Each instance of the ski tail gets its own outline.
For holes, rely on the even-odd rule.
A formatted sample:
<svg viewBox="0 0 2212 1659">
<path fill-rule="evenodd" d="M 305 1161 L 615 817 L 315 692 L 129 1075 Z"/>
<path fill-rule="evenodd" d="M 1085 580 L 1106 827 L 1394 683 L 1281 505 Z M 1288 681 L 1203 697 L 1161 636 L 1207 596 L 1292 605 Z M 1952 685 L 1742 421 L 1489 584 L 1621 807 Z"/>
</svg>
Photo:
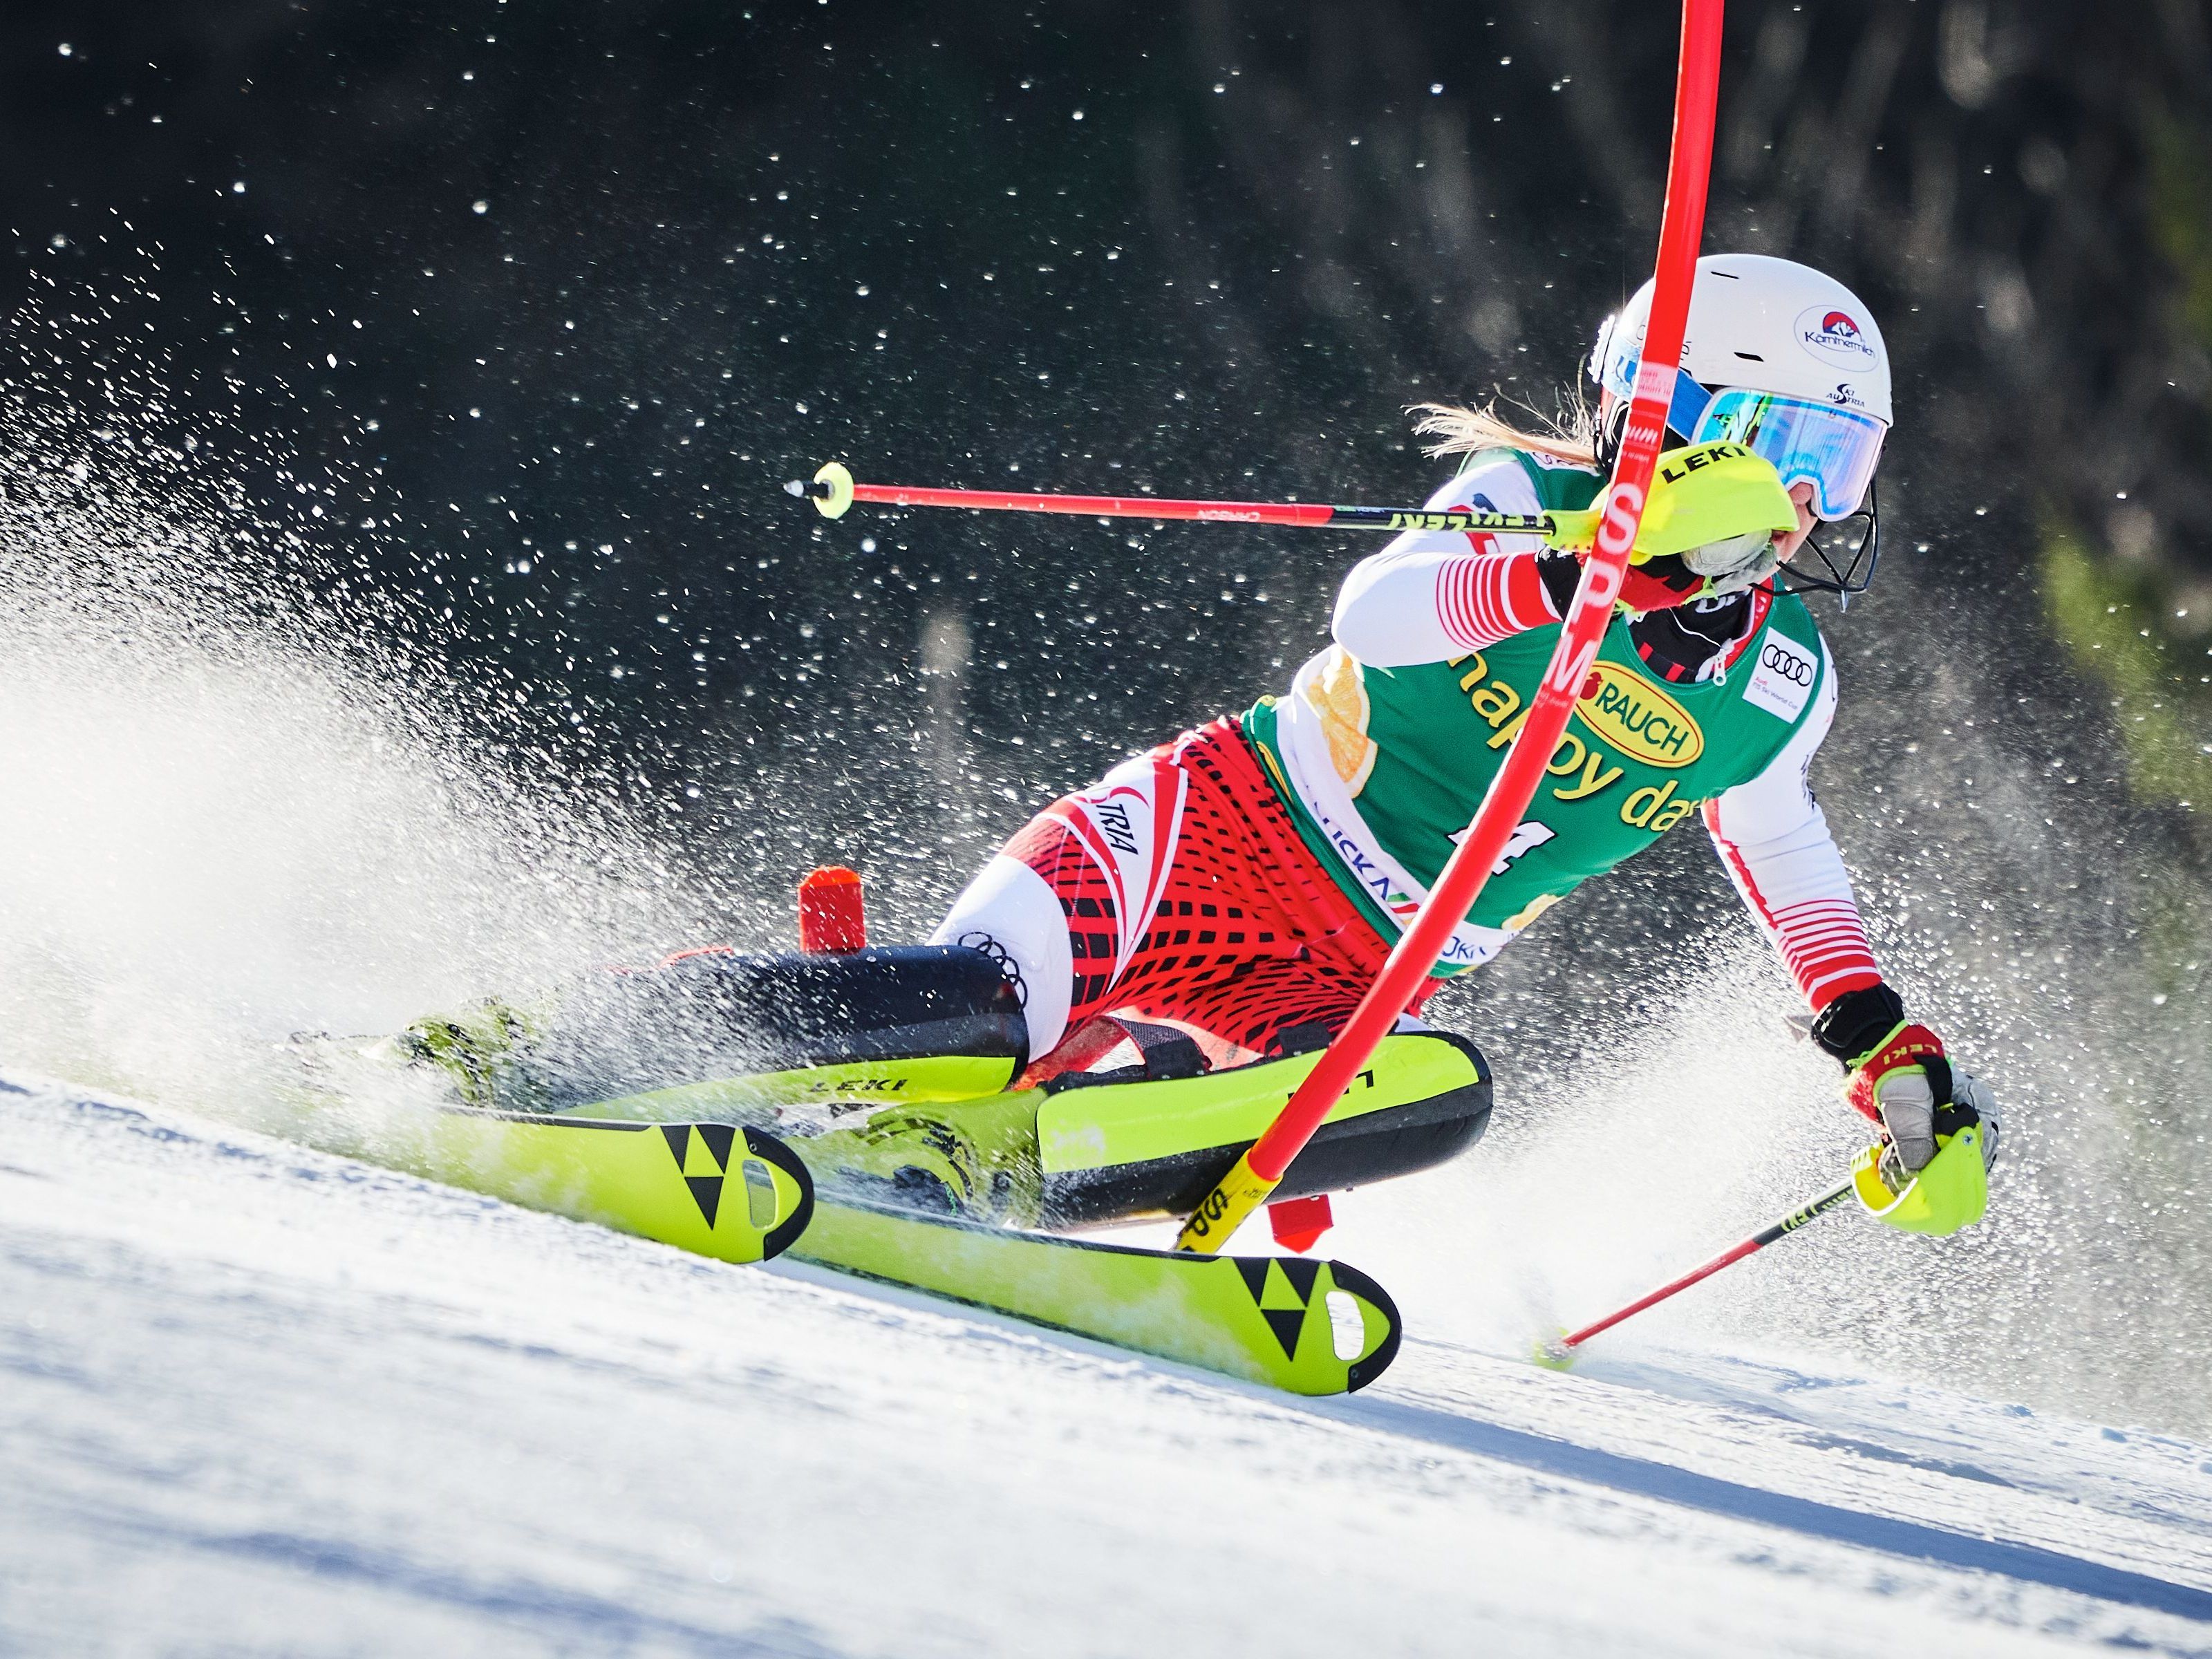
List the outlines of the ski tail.
<svg viewBox="0 0 2212 1659">
<path fill-rule="evenodd" d="M 1397 1357 L 1402 1337 L 1402 1322 L 1395 1302 L 1376 1281 L 1348 1264 L 1333 1260 L 1324 1264 L 1332 1278 L 1334 1288 L 1353 1297 L 1365 1323 L 1370 1311 L 1382 1328 L 1379 1340 L 1372 1326 L 1366 1332 L 1373 1345 L 1346 1365 L 1346 1392 L 1357 1392 L 1382 1375 Z"/>
<path fill-rule="evenodd" d="M 497 1112 L 457 1107 L 441 1109 L 427 1124 L 394 1130 L 377 1160 L 516 1204 L 625 1231 L 722 1261 L 748 1262 L 770 1259 L 791 1246 L 807 1228 L 816 1206 L 812 1178 L 806 1167 L 782 1141 L 763 1129 L 718 1122 L 650 1122 Z"/>
</svg>

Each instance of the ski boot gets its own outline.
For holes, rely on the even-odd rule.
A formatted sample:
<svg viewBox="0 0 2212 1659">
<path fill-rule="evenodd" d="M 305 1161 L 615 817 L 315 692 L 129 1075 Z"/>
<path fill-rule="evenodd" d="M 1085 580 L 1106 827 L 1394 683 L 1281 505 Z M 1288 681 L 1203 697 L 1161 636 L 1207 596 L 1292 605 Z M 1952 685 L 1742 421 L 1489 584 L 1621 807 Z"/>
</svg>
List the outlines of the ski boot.
<svg viewBox="0 0 2212 1659">
<path fill-rule="evenodd" d="M 1245 1066 L 1207 1072 L 1196 1042 L 1174 1028 L 1116 1018 L 1137 1054 L 1134 1062 L 1106 1070 L 1074 1071 L 985 1099 L 884 1113 L 860 1127 L 793 1142 L 833 1203 L 840 1195 L 998 1224 L 1073 1230 L 1183 1214 L 1200 1202 L 1270 1122 L 1316 1062 L 1329 1034 L 1317 1026 L 1286 1032 L 1270 1057 Z M 1485 1132 L 1490 1110 L 1490 1073 L 1474 1045 L 1449 1033 L 1419 1029 L 1392 1034 L 1287 1172 L 1278 1195 L 1285 1202 L 1431 1168 L 1462 1152 Z"/>
<path fill-rule="evenodd" d="M 1132 1029 L 1141 1058 L 1134 1066 L 1066 1075 L 1041 1085 L 1036 1115 L 1043 1218 L 1048 1226 L 1072 1229 L 1186 1214 L 1205 1198 L 1266 1129 L 1317 1063 L 1333 1034 L 1318 1024 L 1282 1032 L 1267 1059 L 1218 1071 L 1202 1071 L 1195 1044 L 1170 1029 L 1167 1039 Z M 1433 1029 L 1411 1029 L 1388 1036 L 1285 1173 L 1274 1200 L 1284 1203 L 1426 1170 L 1458 1155 L 1486 1132 L 1492 1105 L 1491 1073 L 1479 1049 L 1464 1037 Z"/>
<path fill-rule="evenodd" d="M 862 1124 L 788 1142 L 814 1173 L 821 1195 L 1013 1226 L 1035 1226 L 1042 1217 L 1033 1105 L 1026 1093 L 1015 1092 L 933 1108 L 895 1109 L 878 1114 Z"/>
<path fill-rule="evenodd" d="M 533 1034 L 531 1024 L 518 1010 L 489 998 L 451 1018 L 430 1017 L 417 1020 L 391 1040 L 391 1050 L 404 1062 L 425 1064 L 443 1072 L 465 1104 L 480 1108 L 520 1105 L 512 1082 L 502 1091 L 501 1080 L 517 1054 L 527 1049 Z"/>
</svg>

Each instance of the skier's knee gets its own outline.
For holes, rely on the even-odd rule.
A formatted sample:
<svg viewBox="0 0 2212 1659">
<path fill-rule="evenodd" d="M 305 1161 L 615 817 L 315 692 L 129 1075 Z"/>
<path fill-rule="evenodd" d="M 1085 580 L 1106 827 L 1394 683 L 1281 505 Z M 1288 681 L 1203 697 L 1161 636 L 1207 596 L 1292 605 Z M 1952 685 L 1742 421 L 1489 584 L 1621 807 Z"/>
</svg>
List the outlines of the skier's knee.
<svg viewBox="0 0 2212 1659">
<path fill-rule="evenodd" d="M 1049 884 L 1027 864 L 999 854 L 958 896 L 932 937 L 932 945 L 964 947 L 991 958 L 1024 1012 L 1030 1054 L 1037 1056 L 1050 1051 L 1066 1032 L 1074 988 L 1073 960 L 1066 915 Z"/>
</svg>

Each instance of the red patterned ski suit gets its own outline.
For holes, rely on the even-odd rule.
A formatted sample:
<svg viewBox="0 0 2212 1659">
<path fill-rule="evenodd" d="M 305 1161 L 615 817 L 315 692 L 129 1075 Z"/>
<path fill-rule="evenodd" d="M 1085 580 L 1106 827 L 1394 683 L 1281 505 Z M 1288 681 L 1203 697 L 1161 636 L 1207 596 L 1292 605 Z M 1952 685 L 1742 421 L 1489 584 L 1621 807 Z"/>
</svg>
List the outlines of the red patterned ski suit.
<svg viewBox="0 0 2212 1659">
<path fill-rule="evenodd" d="M 1302 840 L 1236 722 L 1224 718 L 1121 764 L 1095 787 L 1059 799 L 1017 834 L 958 902 L 934 939 L 986 949 L 1019 976 L 1037 1055 L 1097 1014 L 1112 1012 L 1189 1029 L 1220 1062 L 1264 1052 L 1283 1030 L 1310 1022 L 1340 1026 L 1381 968 L 1388 949 Z"/>
</svg>

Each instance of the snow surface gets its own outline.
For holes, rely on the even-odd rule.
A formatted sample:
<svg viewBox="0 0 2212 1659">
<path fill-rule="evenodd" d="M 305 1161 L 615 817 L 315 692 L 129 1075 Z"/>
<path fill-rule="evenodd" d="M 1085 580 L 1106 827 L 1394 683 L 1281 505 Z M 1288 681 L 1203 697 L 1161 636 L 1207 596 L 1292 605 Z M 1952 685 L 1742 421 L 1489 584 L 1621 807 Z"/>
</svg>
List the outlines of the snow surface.
<svg viewBox="0 0 2212 1659">
<path fill-rule="evenodd" d="M 731 1268 L 218 1124 L 20 1075 L 0 1082 L 0 1653 L 339 1655 L 419 1652 L 848 1655 L 1033 1654 L 2029 1655 L 2108 1647 L 2212 1654 L 2212 1449 L 1906 1384 L 1739 1358 L 1635 1349 L 1564 1376 L 1421 1334 L 1421 1308 L 1398 1366 L 1360 1396 L 1307 1402 L 792 1265 Z"/>
</svg>

